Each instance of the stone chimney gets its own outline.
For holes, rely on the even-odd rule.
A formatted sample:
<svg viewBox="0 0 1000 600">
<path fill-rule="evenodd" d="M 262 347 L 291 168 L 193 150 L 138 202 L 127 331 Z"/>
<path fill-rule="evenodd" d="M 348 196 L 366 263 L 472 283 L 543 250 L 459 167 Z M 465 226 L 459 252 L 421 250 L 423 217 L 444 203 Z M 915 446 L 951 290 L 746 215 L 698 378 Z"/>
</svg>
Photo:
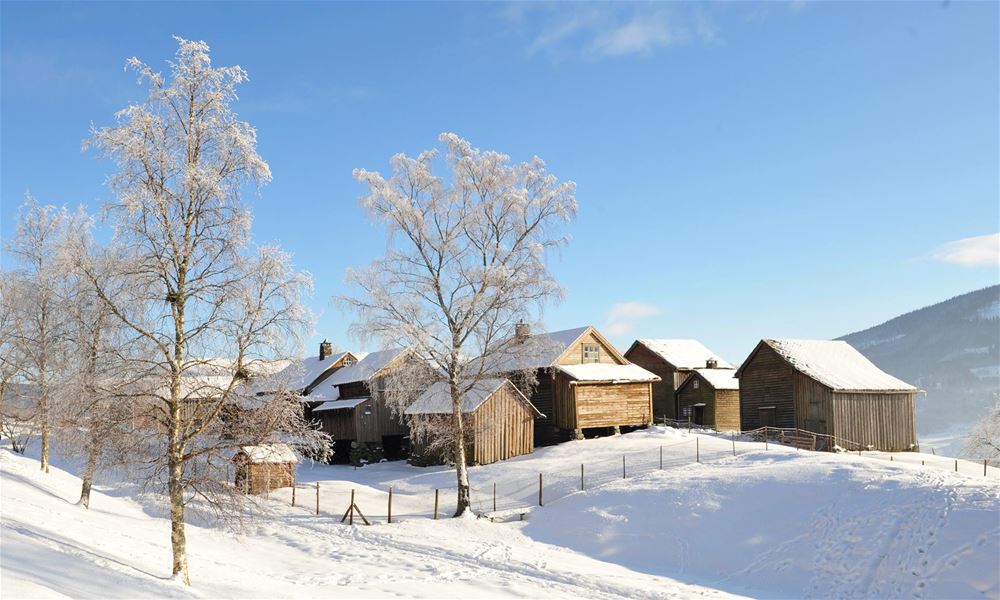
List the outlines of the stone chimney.
<svg viewBox="0 0 1000 600">
<path fill-rule="evenodd" d="M 530 325 L 522 321 L 517 323 L 515 327 L 515 340 L 519 342 L 524 342 L 531 336 L 531 332 Z"/>
<path fill-rule="evenodd" d="M 706 362 L 706 368 L 710 369 L 714 369 L 718 367 L 718 363 L 717 359 L 713 358 L 709 358 Z"/>
<path fill-rule="evenodd" d="M 332 344 L 325 339 L 321 342 L 319 352 L 319 360 L 322 361 L 333 354 Z"/>
</svg>

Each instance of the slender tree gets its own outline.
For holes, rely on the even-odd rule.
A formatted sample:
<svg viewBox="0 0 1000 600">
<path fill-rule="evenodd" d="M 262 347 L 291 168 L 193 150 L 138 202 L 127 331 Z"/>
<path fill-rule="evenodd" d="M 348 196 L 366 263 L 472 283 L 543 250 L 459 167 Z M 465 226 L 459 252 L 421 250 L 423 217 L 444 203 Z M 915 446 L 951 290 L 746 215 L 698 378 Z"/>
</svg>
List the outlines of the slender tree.
<svg viewBox="0 0 1000 600">
<path fill-rule="evenodd" d="M 984 459 L 994 461 L 1000 459 L 1000 393 L 994 393 L 994 407 L 974 426 L 966 440 L 964 450 L 964 454 L 970 458 L 980 460 Z"/>
<path fill-rule="evenodd" d="M 452 408 L 450 423 L 438 434 L 447 436 L 456 470 L 458 492 L 456 517 L 470 508 L 470 489 L 465 454 L 466 424 L 461 408 L 464 395 L 485 378 L 516 371 L 531 375 L 518 358 L 533 349 L 513 336 L 516 323 L 536 319 L 547 302 L 561 297 L 561 289 L 546 266 L 546 254 L 566 241 L 558 230 L 575 216 L 575 183 L 558 181 L 539 158 L 517 164 L 501 152 L 481 151 L 455 134 L 441 134 L 450 176 L 447 180 L 432 173 L 437 151 L 431 149 L 411 158 L 400 153 L 392 158 L 392 176 L 357 168 L 353 175 L 369 189 L 360 201 L 372 220 L 385 229 L 389 242 L 388 252 L 365 269 L 348 271 L 348 278 L 361 293 L 341 300 L 359 316 L 352 330 L 360 337 L 410 346 L 440 368 L 420 386 L 397 376 L 394 410 L 402 411 L 415 394 L 434 379 L 447 382 Z"/>
<path fill-rule="evenodd" d="M 40 206 L 30 195 L 19 211 L 17 231 L 5 250 L 18 261 L 20 269 L 8 275 L 14 291 L 8 298 L 12 318 L 14 354 L 18 372 L 25 383 L 25 394 L 32 399 L 37 429 L 40 435 L 40 468 L 48 473 L 55 412 L 58 408 L 52 401 L 66 357 L 66 279 L 60 255 L 67 232 L 81 226 L 65 207 Z"/>
<path fill-rule="evenodd" d="M 205 502 L 220 515 L 237 514 L 242 504 L 233 486 L 227 452 L 237 445 L 264 442 L 283 434 L 301 442 L 317 434 L 304 423 L 299 406 L 286 395 L 256 396 L 254 376 L 266 374 L 269 364 L 297 355 L 302 335 L 312 319 L 300 302 L 312 283 L 308 276 L 294 271 L 288 255 L 275 248 L 253 248 L 249 241 L 251 216 L 241 197 L 246 186 L 261 186 L 272 178 L 267 164 L 256 152 L 256 131 L 233 112 L 237 86 L 247 79 L 241 67 L 213 67 L 206 43 L 177 39 L 178 49 L 167 77 L 135 58 L 127 61 L 149 90 L 145 99 L 118 112 L 115 125 L 94 130 L 86 143 L 118 166 L 109 183 L 116 197 L 105 207 L 116 228 L 116 243 L 131 250 L 120 262 L 121 272 L 128 282 L 128 306 L 118 301 L 99 271 L 85 270 L 98 295 L 115 317 L 148 343 L 152 350 L 144 359 L 147 386 L 141 390 L 159 435 L 149 437 L 139 451 L 159 457 L 151 461 L 145 480 L 165 485 L 170 507 L 173 576 L 189 584 L 185 531 L 185 508 L 193 497 Z"/>
</svg>

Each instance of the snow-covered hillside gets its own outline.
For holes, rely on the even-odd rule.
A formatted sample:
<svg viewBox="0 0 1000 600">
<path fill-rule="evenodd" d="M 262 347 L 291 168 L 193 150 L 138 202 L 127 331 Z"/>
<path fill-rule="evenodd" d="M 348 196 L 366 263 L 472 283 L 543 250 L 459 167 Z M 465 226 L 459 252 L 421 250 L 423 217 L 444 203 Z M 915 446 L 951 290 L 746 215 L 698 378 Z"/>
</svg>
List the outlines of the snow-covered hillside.
<svg viewBox="0 0 1000 600">
<path fill-rule="evenodd" d="M 521 521 L 491 523 L 486 519 L 434 520 L 416 516 L 435 488 L 449 486 L 454 475 L 445 468 L 421 469 L 394 462 L 362 468 L 303 464 L 299 474 L 301 482 L 322 482 L 322 516 L 314 516 L 314 495 L 300 488 L 297 507 L 291 507 L 288 489 L 272 494 L 269 511 L 240 538 L 205 526 L 188 529 L 193 589 L 169 581 L 168 523 L 157 510 L 107 488 L 96 494 L 89 512 L 75 506 L 79 480 L 59 468 L 41 475 L 36 462 L 0 449 L 2 476 L 2 587 L 4 597 L 303 597 L 307 596 L 528 597 L 720 597 L 730 595 L 796 597 L 1000 597 L 1000 521 L 1000 479 L 994 469 L 984 478 L 980 466 L 961 462 L 962 474 L 918 465 L 922 455 L 906 455 L 907 461 L 805 452 L 738 441 L 734 458 L 731 441 L 709 435 L 655 428 L 617 437 L 573 442 L 539 450 L 534 455 L 471 470 L 476 488 L 507 487 L 531 477 L 611 462 L 664 448 L 666 469 L 653 468 L 548 502 Z M 350 489 L 356 489 L 361 507 L 378 522 L 372 527 L 349 527 L 338 523 Z M 383 501 L 389 484 L 397 491 L 401 523 L 386 524 Z M 692 465 L 695 438 L 707 462 Z"/>
</svg>

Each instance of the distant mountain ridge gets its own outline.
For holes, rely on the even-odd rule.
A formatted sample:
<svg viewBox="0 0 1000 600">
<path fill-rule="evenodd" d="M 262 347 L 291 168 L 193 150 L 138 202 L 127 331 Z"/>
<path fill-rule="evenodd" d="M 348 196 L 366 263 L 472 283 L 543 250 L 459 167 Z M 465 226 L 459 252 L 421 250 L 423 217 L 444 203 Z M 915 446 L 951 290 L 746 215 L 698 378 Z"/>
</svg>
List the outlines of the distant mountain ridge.
<svg viewBox="0 0 1000 600">
<path fill-rule="evenodd" d="M 926 396 L 918 396 L 917 425 L 921 433 L 939 432 L 955 426 L 970 424 L 980 419 L 994 402 L 994 394 L 1000 391 L 1000 284 L 965 294 L 907 313 L 871 328 L 841 337 L 882 369 L 926 391 Z"/>
</svg>

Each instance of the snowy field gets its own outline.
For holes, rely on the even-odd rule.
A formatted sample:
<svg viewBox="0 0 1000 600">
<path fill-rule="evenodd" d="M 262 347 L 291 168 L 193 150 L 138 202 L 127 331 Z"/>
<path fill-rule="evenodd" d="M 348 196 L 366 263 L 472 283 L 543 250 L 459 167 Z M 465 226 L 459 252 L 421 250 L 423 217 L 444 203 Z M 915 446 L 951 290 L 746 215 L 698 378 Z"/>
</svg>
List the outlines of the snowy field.
<svg viewBox="0 0 1000 600">
<path fill-rule="evenodd" d="M 774 445 L 736 442 L 722 437 L 657 428 L 621 436 L 567 443 L 507 462 L 472 469 L 476 507 L 491 508 L 493 483 L 497 483 L 499 508 L 537 502 L 537 473 L 544 473 L 545 505 L 518 519 L 516 510 L 500 523 L 484 519 L 432 520 L 434 489 L 441 489 L 441 514 L 453 503 L 453 473 L 443 468 L 417 468 L 396 462 L 361 468 L 302 464 L 294 508 L 289 489 L 274 492 L 264 503 L 267 512 L 239 536 L 208 526 L 188 527 L 192 589 L 169 581 L 168 521 L 156 503 L 113 486 L 98 487 L 89 512 L 75 506 L 80 480 L 60 468 L 41 475 L 36 461 L 0 449 L 2 515 L 0 585 L 4 598 L 37 597 L 510 597 L 670 598 L 746 596 L 757 597 L 1000 598 L 1000 475 L 992 467 L 984 478 L 981 465 L 961 462 L 959 474 L 948 469 L 948 459 L 917 454 L 864 456 L 801 452 Z M 352 489 L 373 527 L 340 525 Z M 394 524 L 386 524 L 389 485 L 394 490 Z M 320 516 L 315 516 L 315 483 L 320 482 Z M 585 492 L 578 491 L 580 463 L 585 465 Z M 920 460 L 944 460 L 944 465 L 920 466 Z M 626 455 L 626 478 L 621 479 L 621 456 Z M 661 446 L 665 469 L 658 469 Z"/>
</svg>

